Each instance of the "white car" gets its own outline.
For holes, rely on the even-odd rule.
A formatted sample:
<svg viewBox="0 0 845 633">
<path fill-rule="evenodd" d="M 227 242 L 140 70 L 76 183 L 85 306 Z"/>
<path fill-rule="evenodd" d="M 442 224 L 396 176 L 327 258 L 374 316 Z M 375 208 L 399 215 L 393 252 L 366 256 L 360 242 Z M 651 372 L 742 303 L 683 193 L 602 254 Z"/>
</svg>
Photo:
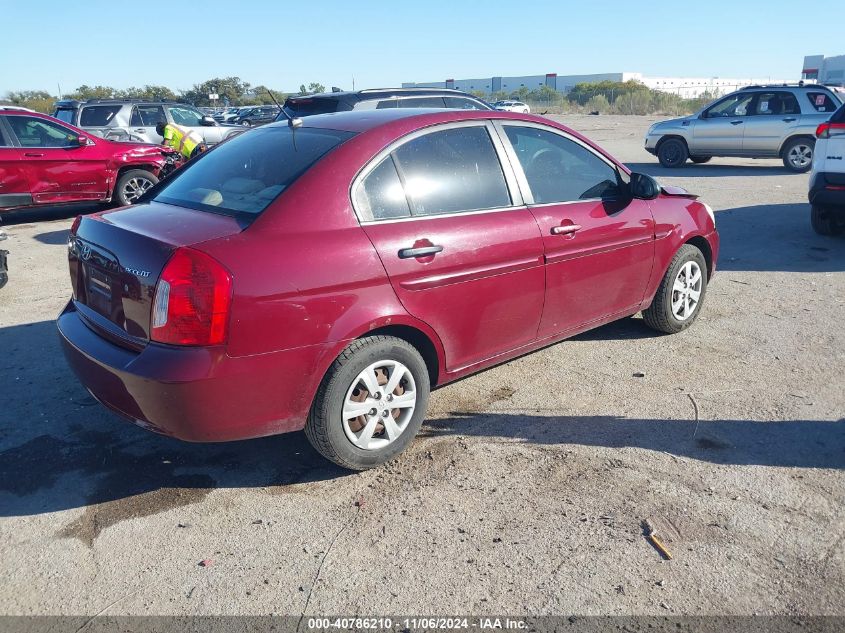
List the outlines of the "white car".
<svg viewBox="0 0 845 633">
<path fill-rule="evenodd" d="M 494 109 L 500 111 L 515 112 L 527 114 L 530 113 L 530 109 L 528 105 L 522 102 L 511 100 L 505 100 L 499 101 L 493 104 Z"/>
<path fill-rule="evenodd" d="M 816 139 L 810 180 L 809 199 L 811 206 L 811 223 L 814 230 L 821 235 L 838 235 L 845 232 L 845 105 L 842 105 L 831 117 L 828 121 L 819 125 L 816 131 Z"/>
</svg>

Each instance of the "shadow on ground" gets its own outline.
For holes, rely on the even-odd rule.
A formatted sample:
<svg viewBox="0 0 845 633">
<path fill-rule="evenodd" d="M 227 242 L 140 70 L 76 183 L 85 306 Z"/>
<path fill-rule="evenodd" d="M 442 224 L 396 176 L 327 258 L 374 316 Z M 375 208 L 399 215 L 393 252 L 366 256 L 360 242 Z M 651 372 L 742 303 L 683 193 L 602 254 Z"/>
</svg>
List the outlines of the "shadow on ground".
<svg viewBox="0 0 845 633">
<path fill-rule="evenodd" d="M 215 488 L 252 488 L 317 482 L 351 475 L 319 458 L 302 433 L 226 444 L 190 444 L 151 434 L 111 414 L 87 395 L 63 362 L 52 321 L 0 329 L 0 346 L 4 351 L 0 369 L 13 388 L 6 392 L 0 420 L 0 516 L 22 516 L 86 506 L 86 516 L 68 527 L 68 534 L 90 543 L 104 526 L 131 516 L 143 516 L 198 501 Z M 540 445 L 581 445 L 613 448 L 632 447 L 664 452 L 712 463 L 817 468 L 843 468 L 845 464 L 845 423 L 807 420 L 783 422 L 731 420 L 702 421 L 698 427 L 690 420 L 648 420 L 611 417 L 583 417 L 475 412 L 457 412 L 451 418 L 427 422 L 422 436 L 447 436 L 452 434 L 510 438 Z M 87 507 L 104 503 L 95 511 Z"/>
<path fill-rule="evenodd" d="M 104 207 L 96 204 L 88 203 L 72 203 L 74 204 L 30 208 L 5 212 L 0 217 L 0 227 L 17 225 L 29 223 L 52 221 L 72 218 L 78 215 L 92 213 L 103 209 Z"/>
<path fill-rule="evenodd" d="M 845 270 L 845 239 L 838 237 L 827 237 L 816 234 L 810 226 L 810 204 L 768 204 L 732 208 L 716 212 L 716 223 L 721 239 L 721 249 L 717 270 L 734 271 L 832 272 Z"/>
</svg>

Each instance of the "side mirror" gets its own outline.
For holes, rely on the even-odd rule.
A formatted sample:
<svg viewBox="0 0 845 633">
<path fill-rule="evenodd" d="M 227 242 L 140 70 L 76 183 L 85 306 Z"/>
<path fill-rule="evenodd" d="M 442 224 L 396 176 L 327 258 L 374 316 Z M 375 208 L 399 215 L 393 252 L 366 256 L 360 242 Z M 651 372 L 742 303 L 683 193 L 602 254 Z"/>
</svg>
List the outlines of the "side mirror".
<svg viewBox="0 0 845 633">
<path fill-rule="evenodd" d="M 204 115 L 200 120 L 200 124 L 203 126 L 214 126 L 216 123 L 212 117 L 208 115 Z"/>
<path fill-rule="evenodd" d="M 74 140 L 74 145 L 81 147 L 87 146 L 92 144 L 88 137 L 83 135 L 78 135 Z"/>
<path fill-rule="evenodd" d="M 655 179 L 645 174 L 637 173 L 632 173 L 630 176 L 629 190 L 633 198 L 647 200 L 655 199 L 659 196 L 661 188 Z"/>
</svg>

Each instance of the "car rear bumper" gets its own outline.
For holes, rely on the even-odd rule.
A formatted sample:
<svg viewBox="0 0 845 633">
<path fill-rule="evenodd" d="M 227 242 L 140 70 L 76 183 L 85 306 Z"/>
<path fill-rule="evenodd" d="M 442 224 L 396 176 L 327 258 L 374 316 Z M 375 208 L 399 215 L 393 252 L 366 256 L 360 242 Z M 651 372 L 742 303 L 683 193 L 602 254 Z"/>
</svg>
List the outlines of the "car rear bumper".
<svg viewBox="0 0 845 633">
<path fill-rule="evenodd" d="M 817 205 L 839 207 L 845 208 L 845 173 L 837 173 L 815 172 L 811 178 L 808 198 L 811 204 Z"/>
<path fill-rule="evenodd" d="M 123 348 L 104 339 L 88 327 L 70 302 L 59 317 L 57 323 L 64 353 L 69 364 L 82 383 L 96 399 L 113 411 L 147 429 L 183 440 L 201 442 L 238 440 L 299 430 L 304 427 L 311 402 L 325 368 L 339 351 L 333 344 L 311 346 L 247 357 L 229 357 L 223 347 L 194 348 L 170 346 L 151 343 L 139 352 Z"/>
</svg>

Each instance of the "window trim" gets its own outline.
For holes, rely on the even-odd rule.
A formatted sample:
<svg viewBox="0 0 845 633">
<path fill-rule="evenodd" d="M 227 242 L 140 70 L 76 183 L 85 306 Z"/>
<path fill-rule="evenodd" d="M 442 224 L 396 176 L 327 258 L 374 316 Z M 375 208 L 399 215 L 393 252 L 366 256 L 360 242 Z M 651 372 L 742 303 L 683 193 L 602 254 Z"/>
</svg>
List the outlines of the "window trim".
<svg viewBox="0 0 845 633">
<path fill-rule="evenodd" d="M 618 180 L 624 178 L 618 165 L 608 157 L 597 151 L 592 147 L 576 137 L 554 127 L 538 123 L 516 120 L 500 120 L 492 121 L 507 154 L 521 191 L 521 195 L 525 205 L 534 208 L 575 204 L 601 201 L 606 199 L 601 197 L 579 200 L 543 203 L 535 203 L 531 190 L 516 151 L 510 141 L 504 128 L 508 126 L 514 126 L 531 128 L 549 132 L 555 134 L 580 146 L 598 158 L 610 167 L 616 174 Z"/>
<path fill-rule="evenodd" d="M 405 135 L 393 142 L 370 159 L 359 171 L 353 179 L 348 193 L 351 206 L 360 224 L 365 225 L 413 221 L 422 221 L 440 218 L 512 210 L 516 208 L 524 208 L 526 204 L 523 199 L 513 167 L 492 121 L 484 119 L 465 121 L 458 121 L 428 126 Z M 400 218 L 375 219 L 368 210 L 359 209 L 355 203 L 357 190 L 369 174 L 390 154 L 405 144 L 428 134 L 466 127 L 484 127 L 487 131 L 503 172 L 506 186 L 511 201 L 510 205 L 489 208 L 428 215 L 412 215 Z"/>
</svg>

